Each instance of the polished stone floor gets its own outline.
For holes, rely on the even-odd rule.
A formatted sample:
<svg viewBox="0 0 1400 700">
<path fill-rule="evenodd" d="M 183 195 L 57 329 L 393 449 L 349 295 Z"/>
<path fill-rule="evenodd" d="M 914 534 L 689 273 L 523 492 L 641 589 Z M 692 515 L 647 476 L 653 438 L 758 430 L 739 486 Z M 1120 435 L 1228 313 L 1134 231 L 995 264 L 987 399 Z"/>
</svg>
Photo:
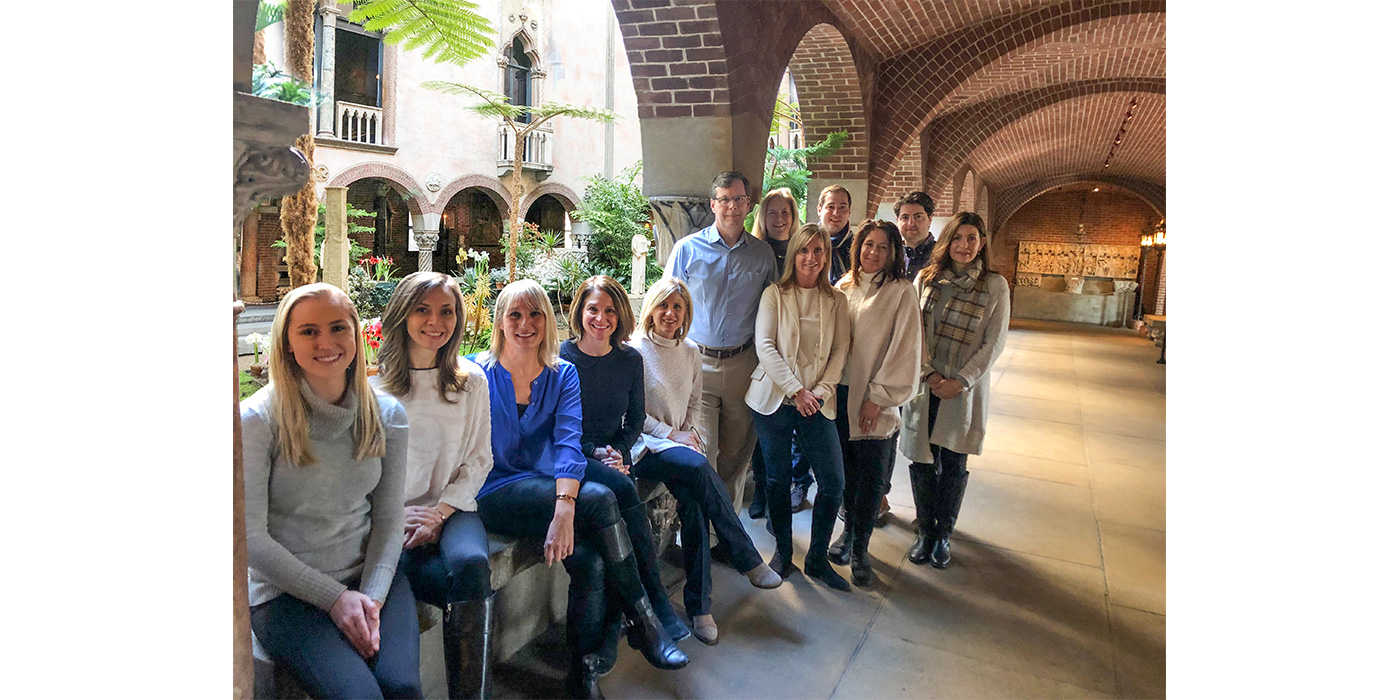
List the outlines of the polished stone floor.
<svg viewBox="0 0 1400 700">
<path fill-rule="evenodd" d="M 905 561 L 914 514 L 905 460 L 896 466 L 891 523 L 873 534 L 871 549 L 879 582 L 872 588 L 839 593 L 797 574 L 776 591 L 757 590 L 735 571 L 716 565 L 713 610 L 722 632 L 718 646 L 708 647 L 692 638 L 681 644 L 693 661 L 677 673 L 654 670 L 624 644 L 616 670 L 602 680 L 603 693 L 616 698 L 653 697 L 699 698 L 1162 697 L 1165 693 L 1165 594 L 1166 486 L 1165 365 L 1154 364 L 1160 350 L 1132 332 L 1075 324 L 1016 320 L 994 372 L 989 430 L 983 454 L 969 459 L 971 477 L 953 545 L 954 565 L 943 571 Z M 555 628 L 497 669 L 497 697 L 547 697 L 560 693 L 562 634 Z M 806 553 L 811 508 L 795 516 L 796 562 Z M 762 523 L 743 520 L 765 557 L 774 546 Z"/>
</svg>

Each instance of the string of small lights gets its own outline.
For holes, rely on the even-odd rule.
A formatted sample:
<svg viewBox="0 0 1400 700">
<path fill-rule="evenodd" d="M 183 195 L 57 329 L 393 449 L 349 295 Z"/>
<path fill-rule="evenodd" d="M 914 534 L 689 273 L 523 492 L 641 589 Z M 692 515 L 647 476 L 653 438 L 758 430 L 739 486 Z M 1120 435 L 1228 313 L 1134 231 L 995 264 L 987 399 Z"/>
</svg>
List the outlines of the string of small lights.
<svg viewBox="0 0 1400 700">
<path fill-rule="evenodd" d="M 1137 99 L 1133 97 L 1130 102 L 1113 143 L 1107 155 L 1103 164 L 1103 168 L 1107 169 L 1117 150 L 1127 132 L 1127 128 L 1129 123 L 1133 117 L 1135 109 L 1137 105 Z"/>
</svg>

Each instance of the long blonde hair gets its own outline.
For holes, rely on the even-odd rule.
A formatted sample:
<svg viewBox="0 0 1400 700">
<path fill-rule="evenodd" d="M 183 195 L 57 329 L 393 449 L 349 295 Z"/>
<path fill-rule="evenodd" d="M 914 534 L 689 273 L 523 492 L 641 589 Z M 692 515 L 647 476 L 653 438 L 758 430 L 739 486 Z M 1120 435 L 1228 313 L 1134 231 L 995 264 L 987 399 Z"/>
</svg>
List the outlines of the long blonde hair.
<svg viewBox="0 0 1400 700">
<path fill-rule="evenodd" d="M 353 434 L 355 460 L 385 456 L 385 433 L 378 400 L 367 381 L 364 343 L 358 314 L 352 302 L 340 289 L 326 283 L 314 283 L 293 289 L 279 304 L 272 326 L 273 343 L 269 355 L 270 389 L 272 393 L 272 413 L 275 436 L 281 456 L 287 461 L 298 466 L 310 466 L 318 461 L 311 451 L 309 427 L 310 404 L 299 389 L 304 373 L 292 354 L 288 337 L 291 312 L 298 303 L 309 298 L 329 298 L 341 304 L 349 317 L 357 337 L 355 358 L 346 372 L 347 384 L 355 394 L 356 400 Z"/>
<path fill-rule="evenodd" d="M 546 292 L 536 281 L 529 279 L 521 279 L 510 284 L 500 291 L 497 297 L 493 314 L 493 327 L 491 343 L 486 356 L 486 366 L 490 367 L 497 363 L 503 354 L 505 347 L 505 341 L 502 315 L 508 311 L 518 297 L 534 309 L 542 311 L 545 317 L 542 341 L 538 349 L 538 359 L 542 366 L 552 369 L 557 368 L 559 344 L 557 323 Z"/>
<path fill-rule="evenodd" d="M 406 397 L 412 389 L 407 318 L 429 293 L 437 289 L 445 289 L 453 297 L 456 322 L 448 340 L 436 353 L 436 383 L 441 400 L 446 403 L 456 403 L 450 395 L 463 390 L 468 375 L 462 371 L 456 359 L 464 331 L 464 306 L 461 290 L 455 279 L 439 272 L 419 271 L 409 275 L 399 282 L 388 301 L 381 322 L 383 342 L 379 357 L 380 376 L 384 390 L 398 397 Z"/>
<path fill-rule="evenodd" d="M 828 296 L 834 296 L 834 289 L 829 278 L 832 250 L 830 240 L 825 233 L 821 232 L 816 223 L 805 223 L 791 237 L 782 275 L 777 284 L 781 290 L 787 291 L 796 285 L 796 262 L 797 252 L 803 249 L 813 240 L 819 240 L 825 252 L 822 267 L 818 275 L 817 288 Z"/>
<path fill-rule="evenodd" d="M 693 304 L 691 295 L 685 282 L 675 277 L 664 276 L 649 288 L 643 300 L 638 328 L 633 337 L 637 337 L 651 331 L 655 326 L 652 316 L 653 311 L 672 294 L 679 294 L 685 305 L 685 311 L 675 340 L 680 341 L 684 340 L 693 321 Z"/>
<path fill-rule="evenodd" d="M 763 197 L 754 219 L 753 230 L 753 235 L 761 240 L 767 240 L 766 209 L 769 203 L 775 199 L 782 199 L 789 207 L 792 217 L 792 224 L 798 223 L 798 207 L 794 197 L 788 188 L 775 188 Z"/>
</svg>

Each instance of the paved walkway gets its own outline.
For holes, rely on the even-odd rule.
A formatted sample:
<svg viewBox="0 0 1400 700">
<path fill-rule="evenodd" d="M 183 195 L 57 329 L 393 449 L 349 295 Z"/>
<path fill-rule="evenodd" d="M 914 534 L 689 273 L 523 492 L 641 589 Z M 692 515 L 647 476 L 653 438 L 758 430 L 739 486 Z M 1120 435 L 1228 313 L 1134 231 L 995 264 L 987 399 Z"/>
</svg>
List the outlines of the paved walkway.
<svg viewBox="0 0 1400 700">
<path fill-rule="evenodd" d="M 624 643 L 617 668 L 602 681 L 604 693 L 617 698 L 668 697 L 699 698 L 1163 697 L 1165 691 L 1165 366 L 1154 364 L 1160 350 L 1133 333 L 1082 325 L 1016 321 L 993 375 L 992 414 L 984 454 L 968 461 L 972 475 L 953 545 L 954 566 L 942 571 L 905 561 L 914 515 L 905 459 L 896 466 L 892 523 L 874 533 L 871 549 L 879 582 L 875 587 L 841 594 L 797 574 L 776 591 L 759 591 L 733 570 L 716 565 L 712 608 L 722 631 L 719 645 L 710 648 L 693 639 L 681 643 L 693 662 L 680 672 L 657 672 Z M 562 633 L 555 628 L 497 669 L 497 697 L 539 697 L 557 693 L 562 676 Z M 795 516 L 795 562 L 803 560 L 811 508 Z M 763 555 L 771 553 L 774 543 L 760 522 L 741 516 Z"/>
</svg>

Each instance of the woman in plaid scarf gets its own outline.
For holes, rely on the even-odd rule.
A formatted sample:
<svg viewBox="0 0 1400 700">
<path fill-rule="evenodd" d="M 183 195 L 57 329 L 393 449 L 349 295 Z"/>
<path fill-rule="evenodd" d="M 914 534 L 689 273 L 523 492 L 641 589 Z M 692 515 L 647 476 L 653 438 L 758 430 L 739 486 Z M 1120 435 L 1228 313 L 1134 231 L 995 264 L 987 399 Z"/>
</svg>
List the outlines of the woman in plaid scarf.
<svg viewBox="0 0 1400 700">
<path fill-rule="evenodd" d="M 1009 320 L 1010 295 L 1007 280 L 991 271 L 987 262 L 987 240 L 983 220 L 977 213 L 959 212 L 945 226 L 932 253 L 932 261 L 916 278 L 923 324 L 924 340 L 919 392 L 903 412 L 899 448 L 911 460 L 910 473 L 919 526 L 918 538 L 907 554 L 910 561 L 919 565 L 932 559 L 934 568 L 946 568 L 950 563 L 950 537 L 967 486 L 967 455 L 981 453 L 988 411 L 989 371 L 1003 348 Z"/>
</svg>

